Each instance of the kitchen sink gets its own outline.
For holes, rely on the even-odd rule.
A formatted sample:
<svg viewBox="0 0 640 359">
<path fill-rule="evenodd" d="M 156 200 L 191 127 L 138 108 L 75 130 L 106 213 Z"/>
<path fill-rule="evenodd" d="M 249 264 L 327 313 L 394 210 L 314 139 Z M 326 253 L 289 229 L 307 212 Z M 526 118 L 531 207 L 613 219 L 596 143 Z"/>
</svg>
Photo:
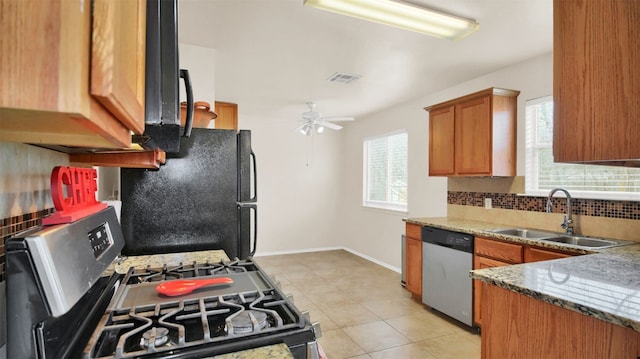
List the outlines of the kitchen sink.
<svg viewBox="0 0 640 359">
<path fill-rule="evenodd" d="M 536 230 L 527 229 L 523 228 L 509 228 L 505 229 L 490 230 L 490 232 L 494 233 L 531 239 L 542 239 L 556 237 L 558 236 L 558 233 L 548 232 Z"/>
<path fill-rule="evenodd" d="M 497 229 L 488 231 L 493 233 L 512 236 L 529 239 L 553 242 L 558 243 L 589 248 L 601 248 L 619 245 L 620 243 L 613 240 L 580 236 L 576 235 L 565 235 L 557 233 L 523 228 L 506 228 L 502 229 Z"/>
<path fill-rule="evenodd" d="M 575 236 L 557 236 L 559 237 L 547 238 L 543 238 L 543 240 L 550 241 L 558 243 L 562 243 L 579 246 L 586 247 L 603 247 L 614 246 L 618 244 L 618 242 L 603 239 Z"/>
</svg>

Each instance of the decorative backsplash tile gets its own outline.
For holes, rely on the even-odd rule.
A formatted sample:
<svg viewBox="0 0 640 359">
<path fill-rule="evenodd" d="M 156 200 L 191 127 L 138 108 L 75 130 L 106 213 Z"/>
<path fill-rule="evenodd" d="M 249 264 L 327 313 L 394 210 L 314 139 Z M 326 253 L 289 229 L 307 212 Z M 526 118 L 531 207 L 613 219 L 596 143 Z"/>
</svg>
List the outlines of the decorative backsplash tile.
<svg viewBox="0 0 640 359">
<path fill-rule="evenodd" d="M 0 282 L 5 281 L 5 265 L 6 261 L 5 252 L 5 241 L 12 236 L 24 230 L 26 230 L 32 227 L 41 225 L 43 216 L 44 217 L 52 213 L 55 209 L 51 208 L 40 211 L 7 218 L 0 220 L 0 266 Z"/>
<path fill-rule="evenodd" d="M 449 191 L 447 195 L 448 204 L 483 207 L 485 198 L 491 198 L 493 208 L 509 209 L 518 210 L 540 212 L 546 212 L 547 197 L 524 196 L 515 194 L 507 193 L 467 192 L 459 192 Z M 640 202 L 632 201 L 599 200 L 585 199 L 577 199 L 573 198 L 571 202 L 572 206 L 572 214 L 579 215 L 625 219 L 640 220 Z M 566 200 L 562 198 L 553 198 L 553 213 L 566 213 Z"/>
</svg>

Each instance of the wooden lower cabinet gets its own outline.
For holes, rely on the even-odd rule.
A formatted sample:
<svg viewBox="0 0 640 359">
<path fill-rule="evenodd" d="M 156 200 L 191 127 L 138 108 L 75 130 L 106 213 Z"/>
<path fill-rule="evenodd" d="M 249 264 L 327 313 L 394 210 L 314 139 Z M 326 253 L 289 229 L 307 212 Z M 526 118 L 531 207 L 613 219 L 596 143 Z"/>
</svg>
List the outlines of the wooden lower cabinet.
<svg viewBox="0 0 640 359">
<path fill-rule="evenodd" d="M 406 285 L 406 289 L 415 297 L 421 298 L 422 292 L 422 239 L 421 234 L 422 226 L 408 223 L 406 225 L 406 259 L 405 263 Z"/>
<path fill-rule="evenodd" d="M 635 359 L 640 355 L 640 333 L 631 329 L 609 323 L 538 300 L 483 282 L 482 315 L 485 319 L 482 328 L 482 359 L 506 358 L 517 359 L 541 358 L 550 359 L 558 358 Z"/>
<path fill-rule="evenodd" d="M 504 266 L 513 264 L 522 263 L 523 257 L 523 246 L 518 244 L 509 243 L 480 237 L 476 237 L 474 241 L 474 250 L 473 269 L 480 269 Z M 474 324 L 478 326 L 482 326 L 482 316 L 481 307 L 482 289 L 481 282 L 474 280 L 473 289 L 473 304 L 474 308 L 473 317 Z"/>
<path fill-rule="evenodd" d="M 474 280 L 473 291 L 473 321 L 476 326 L 480 327 L 482 324 L 482 315 L 481 306 L 482 290 L 482 286 L 480 281 Z M 474 256 L 474 260 L 473 269 L 481 269 L 497 267 L 510 265 L 512 264 L 478 256 Z"/>
<path fill-rule="evenodd" d="M 534 262 L 569 257 L 575 255 L 574 253 L 555 251 L 513 243 L 509 243 L 501 241 L 480 237 L 476 237 L 474 244 L 474 256 L 473 269 L 480 269 L 504 266 L 514 264 Z M 481 308 L 484 304 L 482 300 L 482 287 L 480 281 L 474 280 L 473 291 L 474 315 L 474 324 L 480 327 L 482 324 L 483 312 Z"/>
</svg>

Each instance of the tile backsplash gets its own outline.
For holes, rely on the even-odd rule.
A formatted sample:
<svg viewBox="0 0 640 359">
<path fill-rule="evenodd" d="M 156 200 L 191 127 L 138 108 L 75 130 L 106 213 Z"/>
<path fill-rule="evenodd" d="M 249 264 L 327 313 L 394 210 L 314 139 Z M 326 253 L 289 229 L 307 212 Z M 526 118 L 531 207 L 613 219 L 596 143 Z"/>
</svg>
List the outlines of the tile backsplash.
<svg viewBox="0 0 640 359">
<path fill-rule="evenodd" d="M 493 223 L 498 227 L 517 227 L 534 228 L 559 232 L 564 230 L 560 225 L 566 212 L 566 199 L 557 197 L 553 201 L 553 213 L 546 213 L 546 197 L 524 196 L 513 193 L 491 192 L 483 192 L 476 187 L 475 192 L 448 191 L 448 197 L 447 212 L 448 216 Z M 640 202 L 627 201 L 572 199 L 572 211 L 575 233 L 591 236 L 622 239 L 640 242 Z M 484 207 L 484 198 L 491 198 L 492 205 L 490 210 Z"/>
<path fill-rule="evenodd" d="M 5 240 L 14 234 L 40 224 L 41 218 L 53 212 L 53 205 L 50 193 L 50 178 L 52 169 L 56 166 L 69 166 L 69 155 L 25 144 L 0 142 L 0 282 L 5 280 Z"/>
<path fill-rule="evenodd" d="M 493 208 L 517 210 L 535 212 L 546 212 L 547 197 L 526 196 L 508 193 L 470 192 L 448 191 L 447 198 L 448 204 L 469 206 L 484 207 L 484 202 L 486 198 L 490 198 L 492 203 Z M 571 202 L 573 215 L 581 215 L 599 217 L 616 218 L 634 220 L 640 220 L 640 202 L 636 201 L 599 200 L 587 199 L 579 199 L 573 198 Z M 553 200 L 553 213 L 566 213 L 566 199 L 556 196 Z"/>
</svg>

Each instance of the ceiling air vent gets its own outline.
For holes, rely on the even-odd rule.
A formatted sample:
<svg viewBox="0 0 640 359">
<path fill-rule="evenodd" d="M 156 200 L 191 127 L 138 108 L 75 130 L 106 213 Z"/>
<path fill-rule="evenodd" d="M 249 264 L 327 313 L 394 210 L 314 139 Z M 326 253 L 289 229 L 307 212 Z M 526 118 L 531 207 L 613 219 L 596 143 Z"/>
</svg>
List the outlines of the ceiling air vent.
<svg viewBox="0 0 640 359">
<path fill-rule="evenodd" d="M 362 76 L 343 73 L 340 73 L 336 72 L 327 79 L 330 82 L 334 82 L 343 83 L 347 84 L 359 79 Z"/>
</svg>

